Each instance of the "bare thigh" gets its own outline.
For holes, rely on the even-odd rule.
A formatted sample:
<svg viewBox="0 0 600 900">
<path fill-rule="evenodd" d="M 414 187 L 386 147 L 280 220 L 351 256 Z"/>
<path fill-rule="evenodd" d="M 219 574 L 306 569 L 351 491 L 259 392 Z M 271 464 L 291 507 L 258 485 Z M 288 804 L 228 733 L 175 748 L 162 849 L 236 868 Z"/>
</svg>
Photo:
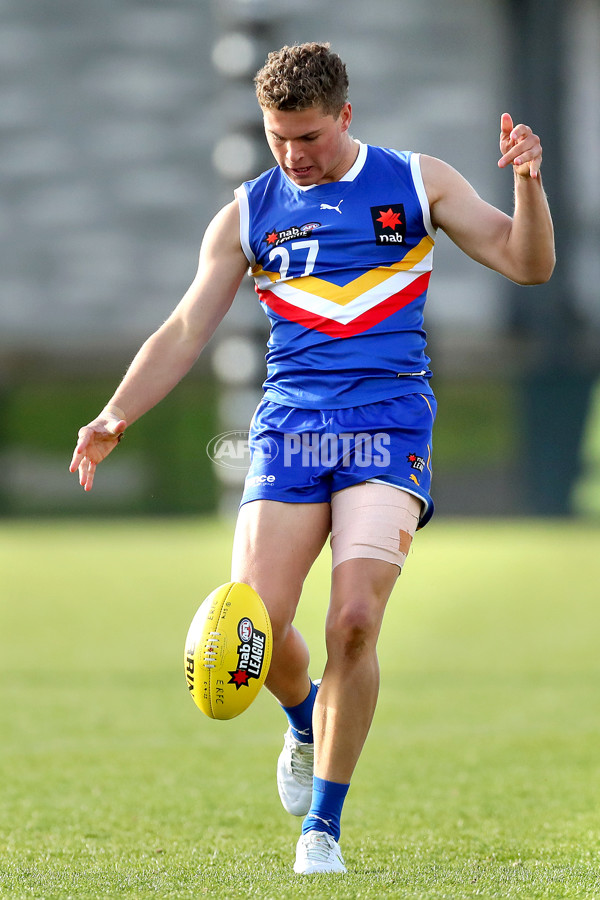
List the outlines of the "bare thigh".
<svg viewBox="0 0 600 900">
<path fill-rule="evenodd" d="M 286 629 L 292 622 L 301 593 L 304 580 L 329 535 L 331 516 L 329 503 L 294 504 L 268 500 L 256 500 L 245 504 L 240 508 L 235 532 L 232 559 L 232 579 L 250 584 L 262 598 L 271 616 L 274 631 L 279 628 Z"/>
</svg>

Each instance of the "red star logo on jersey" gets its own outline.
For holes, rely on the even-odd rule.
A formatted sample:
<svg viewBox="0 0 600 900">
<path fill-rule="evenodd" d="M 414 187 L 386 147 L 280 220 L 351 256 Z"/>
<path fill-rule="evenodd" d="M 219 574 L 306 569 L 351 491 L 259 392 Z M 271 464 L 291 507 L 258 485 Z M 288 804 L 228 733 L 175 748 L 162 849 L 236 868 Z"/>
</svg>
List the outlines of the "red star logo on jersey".
<svg viewBox="0 0 600 900">
<path fill-rule="evenodd" d="M 404 244 L 406 237 L 406 225 L 407 219 L 403 203 L 388 203 L 370 207 L 376 242 L 380 246 L 391 246 Z"/>
<path fill-rule="evenodd" d="M 265 239 L 267 244 L 273 244 L 277 242 L 278 237 L 278 233 L 275 229 L 271 233 L 267 233 Z"/>
<path fill-rule="evenodd" d="M 380 211 L 380 216 L 376 221 L 381 222 L 382 228 L 388 228 L 395 230 L 398 225 L 401 224 L 401 218 L 399 213 L 395 212 L 390 208 L 386 211 Z"/>
</svg>

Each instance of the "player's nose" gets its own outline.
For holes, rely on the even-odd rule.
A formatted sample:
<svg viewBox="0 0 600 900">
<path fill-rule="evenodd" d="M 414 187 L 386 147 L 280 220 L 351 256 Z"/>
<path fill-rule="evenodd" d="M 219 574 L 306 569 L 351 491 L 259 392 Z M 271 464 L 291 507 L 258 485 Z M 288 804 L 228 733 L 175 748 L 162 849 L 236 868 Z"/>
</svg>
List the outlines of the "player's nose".
<svg viewBox="0 0 600 900">
<path fill-rule="evenodd" d="M 286 150 L 286 160 L 290 166 L 298 163 L 302 159 L 303 155 L 303 151 L 301 145 L 291 141 L 287 143 Z"/>
</svg>

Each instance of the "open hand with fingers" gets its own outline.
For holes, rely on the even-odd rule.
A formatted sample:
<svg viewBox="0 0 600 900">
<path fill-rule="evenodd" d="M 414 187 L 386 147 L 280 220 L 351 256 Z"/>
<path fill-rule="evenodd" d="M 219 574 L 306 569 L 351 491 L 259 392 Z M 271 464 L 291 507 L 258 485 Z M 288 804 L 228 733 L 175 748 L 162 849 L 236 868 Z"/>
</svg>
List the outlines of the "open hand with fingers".
<svg viewBox="0 0 600 900">
<path fill-rule="evenodd" d="M 524 124 L 513 125 L 512 117 L 507 113 L 501 115 L 500 148 L 502 155 L 497 165 L 502 168 L 512 164 L 516 174 L 525 177 L 538 178 L 542 160 L 542 149 L 539 137 L 533 133 L 531 128 Z"/>
<path fill-rule="evenodd" d="M 86 492 L 91 490 L 97 465 L 108 456 L 121 439 L 126 428 L 127 424 L 123 411 L 113 405 L 104 409 L 97 418 L 79 430 L 77 442 L 69 469 L 73 473 L 79 470 L 79 482 Z"/>
</svg>

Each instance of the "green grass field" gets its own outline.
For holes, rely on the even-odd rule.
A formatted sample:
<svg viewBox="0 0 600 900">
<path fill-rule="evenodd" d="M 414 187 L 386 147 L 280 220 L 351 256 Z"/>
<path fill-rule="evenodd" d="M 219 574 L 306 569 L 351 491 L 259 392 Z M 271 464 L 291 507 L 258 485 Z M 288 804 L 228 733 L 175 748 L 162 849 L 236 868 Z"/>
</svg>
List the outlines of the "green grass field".
<svg viewBox="0 0 600 900">
<path fill-rule="evenodd" d="M 291 871 L 299 824 L 280 809 L 273 773 L 286 723 L 266 691 L 242 717 L 229 722 L 211 722 L 196 709 L 186 692 L 182 656 L 186 630 L 197 605 L 214 586 L 228 579 L 232 525 L 215 521 L 87 522 L 6 522 L 1 526 L 2 596 L 0 602 L 0 897 L 5 898 L 365 898 L 600 898 L 600 528 L 584 524 L 439 520 L 419 535 L 389 607 L 380 644 L 382 692 L 371 734 L 353 781 L 344 813 L 342 843 L 349 874 L 298 879 Z M 324 553 L 307 582 L 299 619 L 313 649 L 314 677 L 319 675 L 324 661 L 323 626 L 328 587 L 328 557 Z"/>
</svg>

